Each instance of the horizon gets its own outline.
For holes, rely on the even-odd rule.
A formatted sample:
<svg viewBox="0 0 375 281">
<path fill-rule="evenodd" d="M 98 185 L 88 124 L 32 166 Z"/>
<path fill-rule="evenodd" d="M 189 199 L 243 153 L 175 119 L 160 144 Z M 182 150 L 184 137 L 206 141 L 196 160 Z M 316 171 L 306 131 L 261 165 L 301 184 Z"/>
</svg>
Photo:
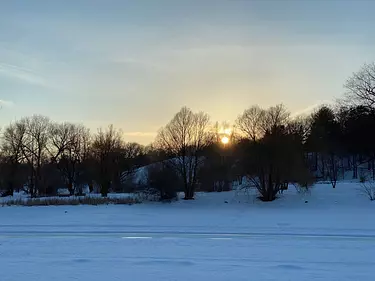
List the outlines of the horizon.
<svg viewBox="0 0 375 281">
<path fill-rule="evenodd" d="M 158 129 L 166 124 L 182 106 L 208 113 L 213 121 L 233 123 L 239 114 L 252 105 L 268 107 L 282 102 L 294 115 L 310 111 L 321 104 L 332 102 L 344 93 L 343 83 L 365 63 L 373 61 L 374 56 L 372 31 L 375 21 L 370 13 L 375 7 L 375 3 L 370 1 L 335 1 L 329 2 L 287 1 L 215 1 L 215 5 L 210 2 L 193 1 L 176 3 L 172 1 L 143 4 L 132 1 L 95 1 L 81 0 L 68 4 L 37 0 L 32 3 L 25 1 L 4 3 L 0 13 L 0 77 L 1 127 L 8 125 L 11 121 L 35 114 L 45 115 L 55 121 L 83 123 L 94 132 L 111 124 L 124 132 L 125 140 L 148 144 L 152 141 Z"/>
</svg>

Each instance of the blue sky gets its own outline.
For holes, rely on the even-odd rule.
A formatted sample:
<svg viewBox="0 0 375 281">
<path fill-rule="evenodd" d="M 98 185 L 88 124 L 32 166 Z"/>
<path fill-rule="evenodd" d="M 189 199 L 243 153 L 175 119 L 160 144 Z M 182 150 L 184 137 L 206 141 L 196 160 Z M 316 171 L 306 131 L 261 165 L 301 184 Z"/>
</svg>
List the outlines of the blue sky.
<svg viewBox="0 0 375 281">
<path fill-rule="evenodd" d="M 163 125 L 184 105 L 196 110 L 203 110 L 210 114 L 214 121 L 232 121 L 246 108 L 254 104 L 267 106 L 282 102 L 294 113 L 301 112 L 317 104 L 333 100 L 344 92 L 343 85 L 346 79 L 364 63 L 373 61 L 375 56 L 374 17 L 375 1 L 319 1 L 247 0 L 155 1 L 85 0 L 58 1 L 48 0 L 18 1 L 2 2 L 0 12 L 0 96 L 3 106 L 0 112 L 2 126 L 23 116 L 34 114 L 46 115 L 57 121 L 83 122 L 95 132 L 96 128 L 113 124 L 124 131 L 125 137 L 128 141 L 150 142 L 158 128 Z"/>
</svg>

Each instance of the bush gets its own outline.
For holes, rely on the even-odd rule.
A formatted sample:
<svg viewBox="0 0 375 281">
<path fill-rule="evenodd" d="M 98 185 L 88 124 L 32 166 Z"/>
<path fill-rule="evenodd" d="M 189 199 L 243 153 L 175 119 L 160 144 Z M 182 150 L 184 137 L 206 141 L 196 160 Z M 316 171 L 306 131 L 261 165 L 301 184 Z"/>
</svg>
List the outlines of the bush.
<svg viewBox="0 0 375 281">
<path fill-rule="evenodd" d="M 293 184 L 298 194 L 305 195 L 310 195 L 311 193 L 311 189 L 312 185 L 307 185 Z"/>
<path fill-rule="evenodd" d="M 148 176 L 147 181 L 146 188 L 144 192 L 150 196 L 155 196 L 157 200 L 162 201 L 171 201 L 177 198 L 177 189 L 181 186 L 181 182 L 180 178 L 175 171 L 171 168 L 167 166 L 162 163 L 157 163 L 149 166 L 147 171 Z"/>
<path fill-rule="evenodd" d="M 361 190 L 365 196 L 366 195 L 371 201 L 374 201 L 375 199 L 375 182 L 371 181 L 372 182 L 363 182 L 361 185 Z"/>
<path fill-rule="evenodd" d="M 367 180 L 366 176 L 362 175 L 360 177 L 360 183 L 365 183 Z"/>
</svg>

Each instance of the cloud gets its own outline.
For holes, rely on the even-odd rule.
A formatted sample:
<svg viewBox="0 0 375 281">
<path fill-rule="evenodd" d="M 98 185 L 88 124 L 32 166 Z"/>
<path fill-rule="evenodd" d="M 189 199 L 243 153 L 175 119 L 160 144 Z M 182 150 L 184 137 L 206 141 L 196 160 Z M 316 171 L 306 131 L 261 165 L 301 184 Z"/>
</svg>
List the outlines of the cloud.
<svg viewBox="0 0 375 281">
<path fill-rule="evenodd" d="M 124 136 L 139 137 L 154 137 L 156 136 L 156 132 L 124 132 L 123 134 Z"/>
<path fill-rule="evenodd" d="M 30 84 L 42 86 L 48 86 L 46 80 L 42 77 L 38 75 L 33 71 L 30 69 L 25 68 L 10 64 L 0 62 L 0 74 L 2 74 L 9 77 L 14 78 L 21 80 Z"/>
<path fill-rule="evenodd" d="M 12 101 L 0 100 L 0 107 L 12 107 L 14 104 Z"/>
</svg>

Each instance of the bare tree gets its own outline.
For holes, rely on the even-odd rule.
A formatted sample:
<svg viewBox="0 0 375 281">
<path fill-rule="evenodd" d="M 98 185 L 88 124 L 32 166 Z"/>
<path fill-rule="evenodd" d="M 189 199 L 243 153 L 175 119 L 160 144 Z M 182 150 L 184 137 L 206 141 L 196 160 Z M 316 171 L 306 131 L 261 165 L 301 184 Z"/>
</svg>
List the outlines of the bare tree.
<svg viewBox="0 0 375 281">
<path fill-rule="evenodd" d="M 263 109 L 258 106 L 254 106 L 244 111 L 244 113 L 237 118 L 236 123 L 238 130 L 244 134 L 247 139 L 254 141 L 258 140 L 264 136 L 264 134 L 279 126 L 286 125 L 289 119 L 290 114 L 285 107 L 281 104 L 274 106 L 270 107 L 267 109 Z"/>
<path fill-rule="evenodd" d="M 333 153 L 329 153 L 331 154 L 323 154 L 322 157 L 322 161 L 324 165 L 321 165 L 320 169 L 322 174 L 324 178 L 328 178 L 333 188 L 336 188 L 340 170 L 340 166 L 341 162 L 339 157 Z"/>
<path fill-rule="evenodd" d="M 285 126 L 288 124 L 290 116 L 290 112 L 286 109 L 284 105 L 280 104 L 278 104 L 278 105 L 270 107 L 266 110 L 261 121 L 261 127 L 263 131 L 264 134 L 273 130 L 281 126 Z"/>
<path fill-rule="evenodd" d="M 122 137 L 120 132 L 115 129 L 111 124 L 106 131 L 99 129 L 97 134 L 94 137 L 92 145 L 92 150 L 94 157 L 96 161 L 96 179 L 101 189 L 102 196 L 107 196 L 113 180 L 114 173 L 119 173 L 115 170 L 118 169 L 118 158 L 121 157 L 121 152 L 123 148 L 123 142 Z"/>
<path fill-rule="evenodd" d="M 248 109 L 247 109 L 238 117 L 236 121 L 236 125 L 239 131 L 243 134 L 249 139 L 254 141 L 262 137 L 264 132 L 262 127 L 265 114 L 266 114 L 265 110 L 261 108 L 258 106 L 253 106 Z"/>
<path fill-rule="evenodd" d="M 124 141 L 116 152 L 112 154 L 112 182 L 113 190 L 117 192 L 131 191 L 133 189 L 132 178 L 134 175 L 136 168 L 138 168 L 140 163 L 139 161 L 141 156 L 143 155 L 143 148 L 140 144 L 136 143 L 124 143 Z"/>
<path fill-rule="evenodd" d="M 188 107 L 183 107 L 173 118 L 167 125 L 160 130 L 156 139 L 156 143 L 158 147 L 170 153 L 174 158 L 168 160 L 168 164 L 180 175 L 183 181 L 185 196 L 185 200 L 194 199 L 194 195 L 197 183 L 197 172 L 202 163 L 202 158 L 200 154 L 205 146 L 207 145 L 211 135 L 208 130 L 209 124 L 209 116 L 203 112 L 193 113 Z"/>
<path fill-rule="evenodd" d="M 119 163 L 119 168 L 120 168 L 118 177 L 121 181 L 121 182 L 130 175 L 132 175 L 135 171 L 135 169 L 142 165 L 141 161 L 141 157 L 145 154 L 145 150 L 143 146 L 137 143 L 131 142 L 127 143 L 124 143 L 122 148 L 121 151 L 121 157 Z"/>
<path fill-rule="evenodd" d="M 368 64 L 364 64 L 359 71 L 355 72 L 346 82 L 344 86 L 347 90 L 346 96 L 344 101 L 352 105 L 364 105 L 370 107 L 374 107 L 375 103 L 375 62 L 373 62 Z"/>
<path fill-rule="evenodd" d="M 288 132 L 284 126 L 274 128 L 271 132 L 267 132 L 263 138 L 257 141 L 248 141 L 243 143 L 241 153 L 240 160 L 246 175 L 252 184 L 259 191 L 261 200 L 266 201 L 271 201 L 276 199 L 277 193 L 283 189 L 286 183 L 291 183 L 298 184 L 302 186 L 307 186 L 311 183 L 312 179 L 305 163 L 301 139 Z"/>
<path fill-rule="evenodd" d="M 19 123 L 13 123 L 5 128 L 2 139 L 1 147 L 3 159 L 2 163 L 3 165 L 2 170 L 4 178 L 6 182 L 7 190 L 7 194 L 13 195 L 14 189 L 16 184 L 22 185 L 23 183 L 19 181 L 20 177 L 19 172 L 19 168 L 23 161 L 22 147 L 26 133 L 26 127 Z"/>
<path fill-rule="evenodd" d="M 49 136 L 50 121 L 47 117 L 39 115 L 32 115 L 34 116 L 24 118 L 17 122 L 17 126 L 19 126 L 20 130 L 24 131 L 21 148 L 23 158 L 29 167 L 31 172 L 29 179 L 28 188 L 31 196 L 35 197 L 39 191 L 39 193 L 44 192 L 42 185 L 42 168 L 43 164 L 47 162 L 48 158 L 47 147 Z"/>
<path fill-rule="evenodd" d="M 287 132 L 291 134 L 293 134 L 300 137 L 302 142 L 305 143 L 307 140 L 310 133 L 312 120 L 311 117 L 299 116 L 298 116 L 290 120 L 286 126 Z"/>
<path fill-rule="evenodd" d="M 74 140 L 74 131 L 75 127 L 74 124 L 68 123 L 51 123 L 49 130 L 49 141 L 50 143 L 48 147 L 49 152 L 52 162 L 56 162 L 61 154 L 71 145 Z"/>
<path fill-rule="evenodd" d="M 49 149 L 51 157 L 53 163 L 56 163 L 58 168 L 68 187 L 70 193 L 74 194 L 78 185 L 77 181 L 83 171 L 79 169 L 79 165 L 84 161 L 87 156 L 89 148 L 90 136 L 89 130 L 82 125 L 78 125 L 69 123 L 55 123 L 51 125 L 50 132 L 50 147 Z"/>
</svg>

